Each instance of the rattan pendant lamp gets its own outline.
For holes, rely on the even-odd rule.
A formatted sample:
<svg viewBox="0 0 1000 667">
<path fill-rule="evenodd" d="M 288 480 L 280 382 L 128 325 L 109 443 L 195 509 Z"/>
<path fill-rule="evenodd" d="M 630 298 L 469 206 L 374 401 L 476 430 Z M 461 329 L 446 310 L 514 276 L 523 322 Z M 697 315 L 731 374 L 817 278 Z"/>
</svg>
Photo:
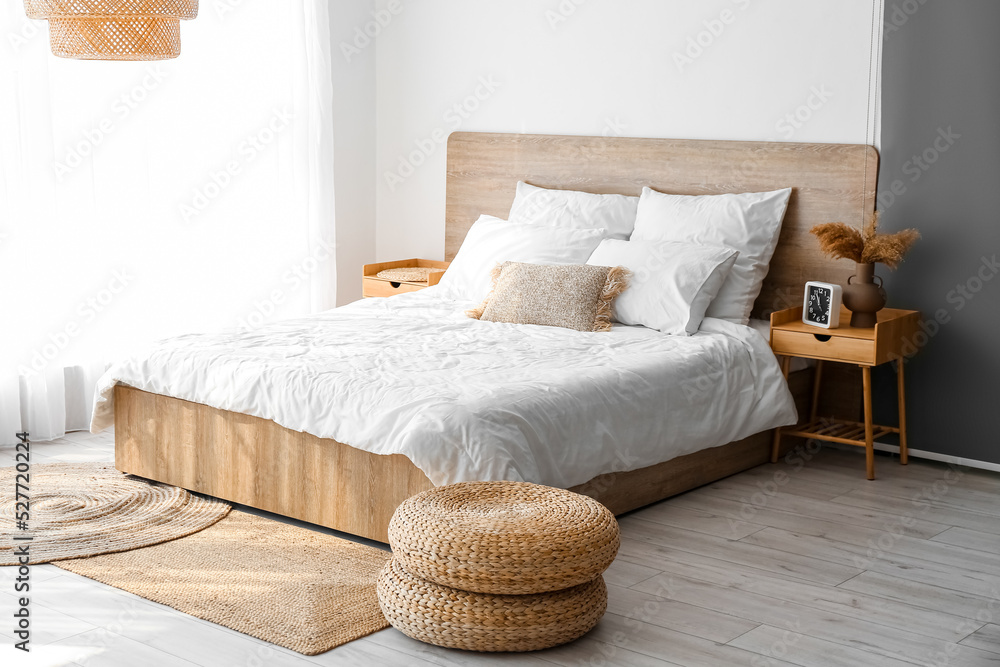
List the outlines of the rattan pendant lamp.
<svg viewBox="0 0 1000 667">
<path fill-rule="evenodd" d="M 34 19 L 47 19 L 50 24 L 50 45 L 54 55 L 65 58 L 97 60 L 162 60 L 176 58 L 181 50 L 179 21 L 197 18 L 199 0 L 24 0 L 27 17 Z"/>
</svg>

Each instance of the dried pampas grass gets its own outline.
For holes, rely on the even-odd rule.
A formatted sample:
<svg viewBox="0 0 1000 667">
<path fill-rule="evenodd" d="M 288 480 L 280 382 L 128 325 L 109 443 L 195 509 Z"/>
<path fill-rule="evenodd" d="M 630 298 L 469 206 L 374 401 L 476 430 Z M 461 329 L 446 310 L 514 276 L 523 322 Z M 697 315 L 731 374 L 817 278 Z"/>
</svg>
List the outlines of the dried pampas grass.
<svg viewBox="0 0 1000 667">
<path fill-rule="evenodd" d="M 819 239 L 821 250 L 827 255 L 837 259 L 848 259 L 861 263 L 864 250 L 864 240 L 860 231 L 844 223 L 837 223 L 827 223 L 814 226 L 810 231 Z"/>
<path fill-rule="evenodd" d="M 899 266 L 908 251 L 921 236 L 916 229 L 908 229 L 892 234 L 878 234 L 880 213 L 876 212 L 868 219 L 863 232 L 845 223 L 827 223 L 815 226 L 810 231 L 818 238 L 822 252 L 836 259 L 847 259 L 859 263 L 881 263 L 894 270 Z"/>
</svg>

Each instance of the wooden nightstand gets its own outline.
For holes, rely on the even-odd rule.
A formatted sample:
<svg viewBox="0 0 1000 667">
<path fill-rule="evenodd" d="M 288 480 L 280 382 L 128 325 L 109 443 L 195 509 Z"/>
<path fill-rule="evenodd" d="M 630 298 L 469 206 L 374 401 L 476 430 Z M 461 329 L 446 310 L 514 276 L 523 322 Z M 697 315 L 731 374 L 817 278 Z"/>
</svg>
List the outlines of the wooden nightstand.
<svg viewBox="0 0 1000 667">
<path fill-rule="evenodd" d="M 772 462 L 778 462 L 781 436 L 792 436 L 865 447 L 868 480 L 874 479 L 874 440 L 890 433 L 898 433 L 900 441 L 900 462 L 905 465 L 908 461 L 905 418 L 904 347 L 919 330 L 919 312 L 884 308 L 878 315 L 878 324 L 872 329 L 857 329 L 846 325 L 828 330 L 802 323 L 802 307 L 772 313 L 770 337 L 772 349 L 776 355 L 783 356 L 782 370 L 787 380 L 792 356 L 817 360 L 810 417 L 807 423 L 776 430 L 772 450 Z M 817 418 L 817 408 L 823 365 L 827 361 L 854 364 L 861 366 L 863 377 L 864 422 Z M 871 368 L 891 361 L 900 361 L 897 366 L 899 417 L 899 427 L 873 425 L 872 412 Z M 841 322 L 850 323 L 850 312 L 842 308 Z"/>
<path fill-rule="evenodd" d="M 378 273 L 387 269 L 413 267 L 442 269 L 446 270 L 450 266 L 450 262 L 418 259 L 410 259 L 391 262 L 364 265 L 363 284 L 363 298 L 392 296 L 398 294 L 419 291 L 439 283 L 445 271 L 436 272 L 429 275 L 427 282 L 396 282 L 376 277 Z"/>
</svg>

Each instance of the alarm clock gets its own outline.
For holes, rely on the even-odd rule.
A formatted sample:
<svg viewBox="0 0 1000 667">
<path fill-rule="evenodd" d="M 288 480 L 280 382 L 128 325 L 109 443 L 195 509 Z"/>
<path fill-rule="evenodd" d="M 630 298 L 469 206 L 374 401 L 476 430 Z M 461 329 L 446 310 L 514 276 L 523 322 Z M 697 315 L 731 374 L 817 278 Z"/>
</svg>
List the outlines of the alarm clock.
<svg viewBox="0 0 1000 667">
<path fill-rule="evenodd" d="M 827 283 L 810 281 L 806 283 L 805 288 L 802 322 L 806 324 L 827 329 L 833 329 L 839 327 L 843 290 L 842 286 Z"/>
</svg>

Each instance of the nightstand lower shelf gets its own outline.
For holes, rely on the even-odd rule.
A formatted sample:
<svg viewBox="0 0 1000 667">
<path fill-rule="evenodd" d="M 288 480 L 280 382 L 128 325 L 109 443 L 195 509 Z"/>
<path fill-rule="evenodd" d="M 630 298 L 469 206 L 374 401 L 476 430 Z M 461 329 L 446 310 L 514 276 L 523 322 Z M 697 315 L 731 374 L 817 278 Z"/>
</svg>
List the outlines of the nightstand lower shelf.
<svg viewBox="0 0 1000 667">
<path fill-rule="evenodd" d="M 834 419 L 817 419 L 807 424 L 783 428 L 781 432 L 782 436 L 790 436 L 866 447 L 866 427 L 864 423 L 846 420 Z M 876 439 L 891 434 L 898 434 L 901 430 L 895 427 L 872 425 L 873 433 L 871 438 Z"/>
</svg>

